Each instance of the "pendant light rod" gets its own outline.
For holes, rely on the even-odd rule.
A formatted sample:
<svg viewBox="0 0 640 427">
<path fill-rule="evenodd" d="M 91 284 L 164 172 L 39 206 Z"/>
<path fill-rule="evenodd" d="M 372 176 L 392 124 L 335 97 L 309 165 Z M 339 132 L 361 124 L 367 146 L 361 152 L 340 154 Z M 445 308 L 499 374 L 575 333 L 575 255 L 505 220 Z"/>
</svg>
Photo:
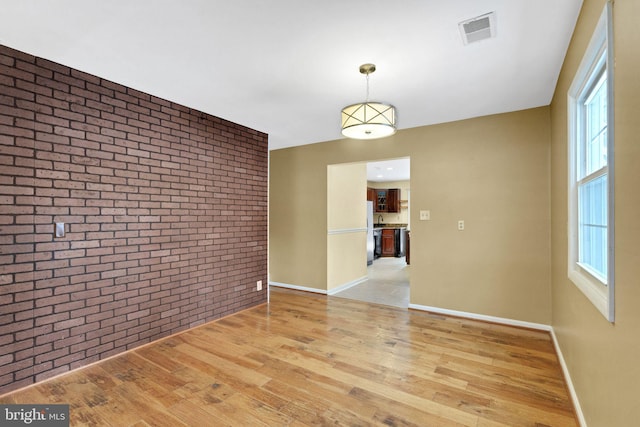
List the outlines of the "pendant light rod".
<svg viewBox="0 0 640 427">
<path fill-rule="evenodd" d="M 374 72 L 375 72 L 376 68 L 375 64 L 368 63 L 366 64 L 362 64 L 359 69 L 360 73 L 366 75 L 366 93 L 365 102 L 369 102 L 369 75 Z"/>
</svg>

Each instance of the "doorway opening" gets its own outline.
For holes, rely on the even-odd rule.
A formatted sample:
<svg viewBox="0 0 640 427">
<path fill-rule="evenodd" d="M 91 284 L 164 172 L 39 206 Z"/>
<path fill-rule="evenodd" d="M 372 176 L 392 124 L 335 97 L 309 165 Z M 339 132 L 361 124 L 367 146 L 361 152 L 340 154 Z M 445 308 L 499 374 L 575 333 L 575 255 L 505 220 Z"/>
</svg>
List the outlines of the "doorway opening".
<svg viewBox="0 0 640 427">
<path fill-rule="evenodd" d="M 410 289 L 409 261 L 410 241 L 410 158 L 401 158 L 366 163 L 367 175 L 367 274 L 366 279 L 332 294 L 335 296 L 394 306 L 408 309 Z"/>
</svg>

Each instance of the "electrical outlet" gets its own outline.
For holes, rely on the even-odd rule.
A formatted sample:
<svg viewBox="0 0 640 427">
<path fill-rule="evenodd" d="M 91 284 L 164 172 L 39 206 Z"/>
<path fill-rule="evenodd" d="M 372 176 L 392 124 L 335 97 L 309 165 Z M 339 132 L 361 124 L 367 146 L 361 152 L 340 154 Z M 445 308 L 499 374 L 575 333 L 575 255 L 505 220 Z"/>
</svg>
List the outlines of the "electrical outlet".
<svg viewBox="0 0 640 427">
<path fill-rule="evenodd" d="M 55 225 L 55 237 L 65 237 L 65 224 L 62 222 L 56 222 Z"/>
<path fill-rule="evenodd" d="M 256 287 L 257 291 L 263 290 L 262 289 L 262 282 L 260 279 L 258 282 L 257 280 Z"/>
<path fill-rule="evenodd" d="M 458 223 L 458 230 L 460 231 L 464 230 L 465 227 L 464 220 L 459 220 Z"/>
<path fill-rule="evenodd" d="M 421 210 L 420 213 L 420 220 L 430 220 L 430 211 L 428 210 Z"/>
</svg>

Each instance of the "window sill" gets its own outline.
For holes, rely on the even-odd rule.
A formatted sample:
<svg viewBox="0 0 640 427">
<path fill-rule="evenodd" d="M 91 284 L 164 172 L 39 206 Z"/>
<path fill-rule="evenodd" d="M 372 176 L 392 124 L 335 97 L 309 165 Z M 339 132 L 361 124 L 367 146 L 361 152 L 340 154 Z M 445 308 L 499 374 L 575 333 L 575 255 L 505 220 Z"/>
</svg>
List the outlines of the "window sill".
<svg viewBox="0 0 640 427">
<path fill-rule="evenodd" d="M 577 265 L 576 268 L 569 270 L 568 277 L 591 302 L 597 309 L 608 321 L 612 321 L 613 317 L 610 317 L 609 310 L 608 291 L 607 286 L 593 276 L 582 270 Z"/>
</svg>

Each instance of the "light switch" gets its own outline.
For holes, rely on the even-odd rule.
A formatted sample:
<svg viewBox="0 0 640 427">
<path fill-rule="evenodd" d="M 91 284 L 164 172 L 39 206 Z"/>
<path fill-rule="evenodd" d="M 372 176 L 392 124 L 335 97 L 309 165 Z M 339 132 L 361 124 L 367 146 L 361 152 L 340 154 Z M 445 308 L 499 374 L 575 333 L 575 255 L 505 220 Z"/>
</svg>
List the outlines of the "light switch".
<svg viewBox="0 0 640 427">
<path fill-rule="evenodd" d="M 430 220 L 430 211 L 428 210 L 421 210 L 420 213 L 420 220 Z"/>
<path fill-rule="evenodd" d="M 63 222 L 58 222 L 56 223 L 55 224 L 55 237 L 64 237 L 65 235 L 65 226 Z"/>
</svg>

